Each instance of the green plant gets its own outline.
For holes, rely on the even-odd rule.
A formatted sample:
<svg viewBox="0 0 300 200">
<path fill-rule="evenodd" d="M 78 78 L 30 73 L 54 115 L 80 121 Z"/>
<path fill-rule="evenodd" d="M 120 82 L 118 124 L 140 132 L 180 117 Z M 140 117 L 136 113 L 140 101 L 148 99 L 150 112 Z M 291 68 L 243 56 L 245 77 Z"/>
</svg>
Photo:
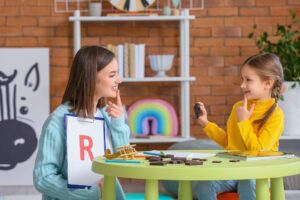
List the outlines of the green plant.
<svg viewBox="0 0 300 200">
<path fill-rule="evenodd" d="M 248 38 L 255 38 L 257 47 L 259 48 L 260 52 L 268 52 L 276 54 L 280 59 L 282 63 L 284 72 L 284 77 L 285 81 L 294 81 L 300 83 L 300 33 L 296 28 L 292 27 L 300 22 L 296 19 L 296 14 L 295 10 L 290 12 L 291 19 L 291 23 L 287 25 L 277 25 L 277 30 L 275 35 L 278 39 L 273 43 L 269 38 L 269 34 L 267 32 L 263 32 L 260 36 L 256 36 L 255 33 L 257 28 L 256 23 L 253 27 L 253 32 L 249 33 Z M 293 83 L 293 87 L 297 86 Z"/>
</svg>

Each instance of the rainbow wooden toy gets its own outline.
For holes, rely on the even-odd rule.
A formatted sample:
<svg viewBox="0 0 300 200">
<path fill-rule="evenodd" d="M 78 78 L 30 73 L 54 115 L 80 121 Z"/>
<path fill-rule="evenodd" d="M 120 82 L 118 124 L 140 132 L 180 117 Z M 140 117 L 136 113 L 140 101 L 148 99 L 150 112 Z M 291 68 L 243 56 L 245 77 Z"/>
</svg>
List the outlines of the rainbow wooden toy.
<svg viewBox="0 0 300 200">
<path fill-rule="evenodd" d="M 128 109 L 128 115 L 130 127 L 133 135 L 138 136 L 169 136 L 174 137 L 178 135 L 178 118 L 174 108 L 171 104 L 164 100 L 158 99 L 144 99 L 137 101 L 131 105 Z"/>
</svg>

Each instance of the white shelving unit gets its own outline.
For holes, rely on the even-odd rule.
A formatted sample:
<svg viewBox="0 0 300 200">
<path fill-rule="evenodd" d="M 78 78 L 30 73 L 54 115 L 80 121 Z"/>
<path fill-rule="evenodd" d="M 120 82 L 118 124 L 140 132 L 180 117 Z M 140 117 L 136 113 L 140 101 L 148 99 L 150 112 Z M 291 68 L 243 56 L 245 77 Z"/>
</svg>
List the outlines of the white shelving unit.
<svg viewBox="0 0 300 200">
<path fill-rule="evenodd" d="M 188 140 L 192 139 L 190 136 L 190 81 L 195 80 L 195 77 L 190 77 L 190 73 L 189 66 L 190 68 L 189 57 L 190 59 L 189 48 L 190 44 L 189 37 L 189 21 L 195 19 L 195 16 L 190 16 L 189 11 L 186 9 L 181 11 L 181 15 L 177 16 L 101 16 L 97 17 L 91 16 L 81 16 L 79 10 L 74 11 L 74 16 L 69 16 L 69 21 L 72 21 L 74 25 L 73 29 L 74 37 L 74 54 L 80 49 L 81 45 L 81 22 L 94 22 L 101 21 L 101 22 L 120 21 L 179 21 L 180 41 L 180 76 L 172 77 L 155 77 L 133 78 L 124 78 L 122 82 L 180 82 L 180 93 L 181 103 L 180 107 L 181 115 L 181 128 L 180 137 L 172 138 L 151 138 L 143 139 L 137 138 L 131 139 L 131 143 L 153 143 L 172 142 L 176 142 Z"/>
</svg>

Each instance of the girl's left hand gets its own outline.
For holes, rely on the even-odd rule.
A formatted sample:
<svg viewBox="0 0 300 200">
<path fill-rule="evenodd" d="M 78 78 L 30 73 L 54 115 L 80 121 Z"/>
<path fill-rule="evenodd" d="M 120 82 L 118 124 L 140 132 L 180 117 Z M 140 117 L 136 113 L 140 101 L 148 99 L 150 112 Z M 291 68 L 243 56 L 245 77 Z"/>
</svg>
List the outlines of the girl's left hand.
<svg viewBox="0 0 300 200">
<path fill-rule="evenodd" d="M 119 118 L 123 113 L 123 108 L 120 96 L 120 94 L 119 89 L 116 93 L 116 97 L 117 101 L 116 104 L 115 104 L 110 101 L 109 100 L 108 105 L 105 111 L 107 112 L 110 117 L 115 118 Z"/>
<path fill-rule="evenodd" d="M 244 121 L 249 119 L 253 112 L 255 107 L 255 104 L 252 104 L 250 109 L 249 112 L 247 107 L 248 105 L 248 100 L 246 96 L 244 96 L 244 102 L 243 106 L 238 107 L 236 110 L 236 112 L 237 118 L 239 122 Z"/>
</svg>

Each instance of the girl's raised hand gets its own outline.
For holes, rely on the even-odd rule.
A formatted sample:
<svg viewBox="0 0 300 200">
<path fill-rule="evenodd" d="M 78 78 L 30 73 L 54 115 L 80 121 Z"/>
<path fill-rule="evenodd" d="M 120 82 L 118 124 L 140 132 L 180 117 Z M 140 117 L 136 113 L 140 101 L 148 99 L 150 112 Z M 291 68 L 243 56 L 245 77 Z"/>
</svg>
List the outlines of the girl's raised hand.
<svg viewBox="0 0 300 200">
<path fill-rule="evenodd" d="M 119 90 L 117 90 L 116 95 L 116 104 L 115 104 L 110 101 L 109 100 L 108 105 L 105 111 L 107 112 L 110 117 L 115 118 L 119 118 L 123 113 L 123 108 L 120 96 L 120 94 Z"/>
<path fill-rule="evenodd" d="M 200 106 L 200 108 L 203 114 L 197 118 L 197 120 L 201 127 L 203 128 L 207 125 L 208 121 L 207 116 L 207 112 L 203 103 L 201 102 L 197 102 Z"/>
<path fill-rule="evenodd" d="M 244 121 L 249 119 L 253 112 L 255 107 L 255 104 L 252 104 L 250 110 L 248 110 L 248 100 L 246 96 L 244 96 L 244 101 L 243 106 L 237 107 L 236 112 L 237 118 L 239 122 Z"/>
</svg>

